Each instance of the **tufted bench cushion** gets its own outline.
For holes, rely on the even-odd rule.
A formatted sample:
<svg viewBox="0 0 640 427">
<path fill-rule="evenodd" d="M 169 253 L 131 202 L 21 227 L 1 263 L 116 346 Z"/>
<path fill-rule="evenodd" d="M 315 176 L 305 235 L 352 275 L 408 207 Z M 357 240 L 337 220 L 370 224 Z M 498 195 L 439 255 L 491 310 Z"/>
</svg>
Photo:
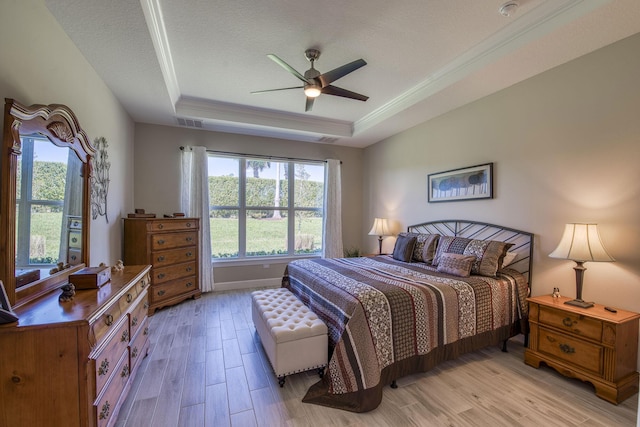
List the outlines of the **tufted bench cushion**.
<svg viewBox="0 0 640 427">
<path fill-rule="evenodd" d="M 276 375 L 280 381 L 280 385 L 283 386 L 286 375 L 318 368 L 321 374 L 327 363 L 328 343 L 327 328 L 323 321 L 286 288 L 253 291 L 252 296 L 252 318 L 266 354 Z"/>
</svg>

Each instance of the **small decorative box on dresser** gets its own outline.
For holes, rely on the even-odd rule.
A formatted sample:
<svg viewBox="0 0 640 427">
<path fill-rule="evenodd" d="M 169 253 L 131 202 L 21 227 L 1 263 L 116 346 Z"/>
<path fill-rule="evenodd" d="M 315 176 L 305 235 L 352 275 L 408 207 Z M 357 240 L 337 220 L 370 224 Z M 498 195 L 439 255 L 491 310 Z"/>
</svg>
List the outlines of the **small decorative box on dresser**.
<svg viewBox="0 0 640 427">
<path fill-rule="evenodd" d="M 176 304 L 188 298 L 199 298 L 201 294 L 199 283 L 199 265 L 198 244 L 199 218 L 125 218 L 124 223 L 124 264 L 152 264 L 149 315 L 153 315 L 156 309 Z"/>
<path fill-rule="evenodd" d="M 93 426 L 105 427 L 114 425 L 119 409 L 127 394 L 142 359 L 147 355 L 149 347 L 147 314 L 148 304 L 149 265 L 125 267 L 124 271 L 112 273 L 111 281 L 100 288 L 77 291 L 73 300 L 64 302 L 58 301 L 59 291 L 51 292 L 15 309 L 19 322 L 0 326 L 0 425 L 13 427 L 54 426 L 76 427 Z"/>
<path fill-rule="evenodd" d="M 616 405 L 638 392 L 639 376 L 637 369 L 639 319 L 640 313 L 620 310 L 614 313 L 597 304 L 590 308 L 581 308 L 564 304 L 569 298 L 556 298 L 547 295 L 528 298 L 530 330 L 529 346 L 525 351 L 525 363 L 538 368 L 541 362 L 546 364 L 566 376 L 575 378 L 594 384 L 596 395 Z"/>
</svg>

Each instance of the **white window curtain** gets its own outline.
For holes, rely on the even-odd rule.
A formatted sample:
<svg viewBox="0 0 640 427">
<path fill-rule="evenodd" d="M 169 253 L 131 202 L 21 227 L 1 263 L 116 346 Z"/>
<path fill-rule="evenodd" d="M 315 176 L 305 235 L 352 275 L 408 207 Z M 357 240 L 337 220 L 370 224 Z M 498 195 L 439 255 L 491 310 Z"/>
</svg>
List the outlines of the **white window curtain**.
<svg viewBox="0 0 640 427">
<path fill-rule="evenodd" d="M 200 268 L 200 287 L 203 292 L 209 292 L 214 290 L 213 266 L 211 259 L 211 246 L 209 212 L 208 166 L 208 156 L 205 147 L 185 147 L 182 151 L 181 210 L 189 217 L 200 218 L 200 236 L 199 240 Z"/>
<path fill-rule="evenodd" d="M 325 182 L 324 205 L 325 219 L 323 233 L 323 257 L 328 258 L 339 258 L 344 256 L 342 236 L 341 205 L 341 164 L 340 160 L 328 159 L 325 171 Z"/>
</svg>

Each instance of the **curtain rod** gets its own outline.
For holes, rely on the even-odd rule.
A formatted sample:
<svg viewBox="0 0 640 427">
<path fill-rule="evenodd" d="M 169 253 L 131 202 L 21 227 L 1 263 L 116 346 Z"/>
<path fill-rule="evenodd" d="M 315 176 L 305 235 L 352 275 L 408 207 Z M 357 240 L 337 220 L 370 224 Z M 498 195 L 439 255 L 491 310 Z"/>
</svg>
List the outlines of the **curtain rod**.
<svg viewBox="0 0 640 427">
<path fill-rule="evenodd" d="M 225 151 L 211 150 L 207 149 L 205 152 L 213 154 L 218 154 L 234 156 L 251 157 L 266 158 L 272 160 L 302 161 L 319 163 L 320 162 L 326 163 L 326 160 L 321 160 L 298 158 L 289 157 L 269 156 L 259 155 L 242 153 L 230 152 Z M 180 150 L 184 151 L 185 147 L 180 145 Z M 339 163 L 342 164 L 342 161 Z"/>
</svg>

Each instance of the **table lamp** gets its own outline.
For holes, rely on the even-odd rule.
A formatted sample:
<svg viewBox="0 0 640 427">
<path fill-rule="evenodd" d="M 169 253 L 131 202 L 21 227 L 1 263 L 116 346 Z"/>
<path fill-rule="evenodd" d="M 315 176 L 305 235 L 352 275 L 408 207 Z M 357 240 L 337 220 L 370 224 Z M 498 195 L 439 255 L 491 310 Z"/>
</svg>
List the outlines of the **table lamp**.
<svg viewBox="0 0 640 427">
<path fill-rule="evenodd" d="M 383 237 L 391 235 L 388 223 L 386 218 L 375 218 L 374 223 L 372 228 L 367 235 L 377 235 L 379 243 L 379 254 L 382 254 L 382 245 Z"/>
<path fill-rule="evenodd" d="M 548 257 L 573 260 L 577 265 L 573 268 L 576 272 L 576 298 L 565 302 L 565 304 L 586 308 L 592 307 L 595 304 L 591 302 L 585 302 L 582 298 L 583 279 L 585 270 L 584 263 L 588 261 L 603 262 L 611 262 L 616 260 L 609 255 L 603 245 L 598 232 L 597 224 L 571 223 L 565 225 L 564 233 L 557 247 Z"/>
</svg>

